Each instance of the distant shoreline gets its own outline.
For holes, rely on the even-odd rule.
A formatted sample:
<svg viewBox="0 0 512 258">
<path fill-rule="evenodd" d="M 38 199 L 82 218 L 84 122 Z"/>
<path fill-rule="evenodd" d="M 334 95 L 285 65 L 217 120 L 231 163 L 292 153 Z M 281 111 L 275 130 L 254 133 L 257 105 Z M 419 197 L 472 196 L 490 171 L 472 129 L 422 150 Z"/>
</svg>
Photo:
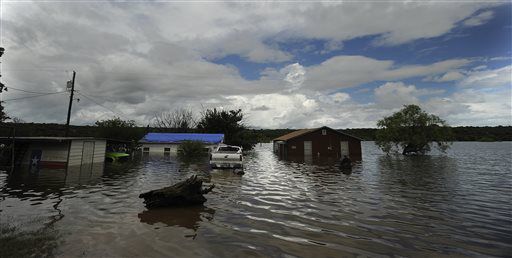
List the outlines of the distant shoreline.
<svg viewBox="0 0 512 258">
<path fill-rule="evenodd" d="M 451 127 L 454 135 L 453 141 L 468 141 L 483 142 L 506 141 L 512 141 L 512 126 L 486 126 L 482 127 L 470 126 L 459 126 L 455 127 Z M 16 132 L 16 136 L 63 136 L 65 133 L 65 125 L 61 124 L 47 123 L 4 123 L 0 125 L 0 137 L 9 137 L 11 134 L 11 129 L 15 128 Z M 268 142 L 280 136 L 296 130 L 297 129 L 248 129 L 250 136 L 258 139 L 259 142 Z M 70 128 L 70 136 L 93 137 L 100 137 L 100 131 L 98 126 L 80 126 L 72 125 Z M 375 140 L 375 135 L 378 130 L 377 128 L 353 128 L 349 129 L 337 129 L 365 140 L 366 141 L 371 141 Z M 193 128 L 186 131 L 170 128 L 139 127 L 136 129 L 151 132 L 194 132 Z"/>
</svg>

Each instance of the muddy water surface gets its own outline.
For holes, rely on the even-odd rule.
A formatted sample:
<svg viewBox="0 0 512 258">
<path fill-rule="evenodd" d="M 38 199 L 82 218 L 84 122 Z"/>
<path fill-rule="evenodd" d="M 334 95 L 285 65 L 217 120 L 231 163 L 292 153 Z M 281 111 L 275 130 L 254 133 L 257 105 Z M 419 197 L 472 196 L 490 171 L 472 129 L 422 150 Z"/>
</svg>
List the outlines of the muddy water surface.
<svg viewBox="0 0 512 258">
<path fill-rule="evenodd" d="M 363 161 L 350 172 L 340 171 L 330 164 L 319 165 L 282 161 L 272 154 L 270 144 L 260 145 L 246 157 L 245 175 L 239 176 L 227 171 L 210 171 L 205 164 L 185 164 L 173 159 L 161 161 L 145 161 L 88 169 L 62 170 L 20 171 L 10 175 L 0 171 L 0 257 L 32 255 L 75 257 L 242 257 L 250 256 L 295 257 L 408 256 L 512 256 L 512 199 L 511 143 L 455 143 L 447 155 L 434 154 L 427 157 L 386 157 L 369 141 L 363 145 Z M 147 210 L 138 195 L 143 192 L 170 185 L 186 178 L 193 174 L 197 174 L 215 187 L 204 206 L 187 208 Z"/>
</svg>

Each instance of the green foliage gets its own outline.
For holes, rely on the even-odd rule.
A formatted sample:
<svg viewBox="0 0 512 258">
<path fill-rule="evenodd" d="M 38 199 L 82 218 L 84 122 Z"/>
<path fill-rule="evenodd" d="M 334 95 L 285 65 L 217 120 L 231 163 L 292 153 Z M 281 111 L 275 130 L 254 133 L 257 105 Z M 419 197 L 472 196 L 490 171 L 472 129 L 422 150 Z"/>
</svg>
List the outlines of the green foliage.
<svg viewBox="0 0 512 258">
<path fill-rule="evenodd" d="M 200 141 L 185 141 L 180 144 L 180 151 L 178 152 L 181 157 L 185 157 L 189 158 L 196 157 L 205 156 L 206 152 L 205 151 L 205 145 Z"/>
<path fill-rule="evenodd" d="M 225 111 L 225 110 L 218 111 L 217 109 L 208 109 L 204 113 L 197 126 L 199 131 L 207 133 L 223 133 L 225 136 L 224 142 L 227 144 L 241 146 L 246 150 L 252 149 L 257 142 L 258 139 L 243 125 L 243 114 L 241 109 Z"/>
<path fill-rule="evenodd" d="M 429 114 L 425 112 L 417 105 L 405 105 L 403 109 L 390 116 L 378 121 L 377 125 L 380 129 L 377 133 L 377 138 L 376 143 L 383 151 L 387 153 L 401 149 L 403 154 L 424 154 L 430 151 L 433 143 L 437 144 L 437 148 L 444 152 L 449 148 L 452 134 L 450 129 L 445 122 L 445 121 L 434 115 Z"/>
<path fill-rule="evenodd" d="M 99 129 L 97 133 L 97 137 L 119 140 L 128 141 L 132 141 L 136 142 L 140 140 L 144 135 L 144 129 L 137 127 L 135 121 L 131 120 L 122 120 L 117 117 L 112 119 L 106 120 L 96 121 L 95 124 Z"/>
<path fill-rule="evenodd" d="M 101 127 L 118 127 L 125 128 L 136 127 L 136 125 L 135 121 L 131 120 L 123 120 L 118 117 L 114 117 L 116 118 L 106 120 L 96 121 L 95 124 L 96 126 Z"/>
</svg>

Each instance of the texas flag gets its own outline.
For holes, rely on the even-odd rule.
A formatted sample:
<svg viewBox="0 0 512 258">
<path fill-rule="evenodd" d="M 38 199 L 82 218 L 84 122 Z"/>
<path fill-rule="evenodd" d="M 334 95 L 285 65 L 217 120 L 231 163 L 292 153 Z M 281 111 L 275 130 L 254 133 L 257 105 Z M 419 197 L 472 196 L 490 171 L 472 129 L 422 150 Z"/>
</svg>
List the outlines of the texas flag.
<svg viewBox="0 0 512 258">
<path fill-rule="evenodd" d="M 35 169 L 39 169 L 40 165 L 40 163 L 42 155 L 42 150 L 32 150 L 29 166 L 29 168 L 30 170 Z"/>
</svg>

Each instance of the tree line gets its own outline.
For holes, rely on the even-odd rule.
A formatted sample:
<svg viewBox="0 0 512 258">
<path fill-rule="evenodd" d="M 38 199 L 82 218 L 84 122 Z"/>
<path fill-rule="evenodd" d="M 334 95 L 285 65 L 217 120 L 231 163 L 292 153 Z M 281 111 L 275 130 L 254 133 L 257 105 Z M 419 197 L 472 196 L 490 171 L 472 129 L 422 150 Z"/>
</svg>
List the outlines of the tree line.
<svg viewBox="0 0 512 258">
<path fill-rule="evenodd" d="M 117 139 L 137 140 L 141 138 L 148 132 L 167 132 L 171 133 L 190 132 L 200 132 L 195 129 L 183 130 L 179 128 L 170 128 L 156 127 L 151 124 L 148 126 L 134 126 L 130 133 L 124 133 L 120 135 L 114 129 L 111 134 L 104 128 L 111 128 L 96 125 L 70 126 L 70 136 L 89 137 L 99 137 Z M 483 127 L 467 126 L 460 126 L 458 127 L 450 127 L 452 131 L 454 141 L 512 141 L 512 126 L 487 126 Z M 0 137 L 8 137 L 10 134 L 10 127 L 16 127 L 16 135 L 21 136 L 63 136 L 65 132 L 65 125 L 52 123 L 21 123 L 5 122 L 3 128 L 0 128 Z M 257 139 L 257 142 L 270 142 L 274 139 L 280 136 L 298 130 L 296 129 L 261 129 L 247 128 L 247 133 L 253 138 Z M 337 129 L 340 131 L 357 137 L 367 141 L 375 141 L 378 128 L 351 128 L 349 129 Z"/>
<path fill-rule="evenodd" d="M 152 122 L 145 127 L 137 126 L 136 122 L 132 120 L 123 120 L 118 117 L 111 119 L 96 121 L 93 126 L 70 126 L 69 132 L 69 136 L 92 137 L 104 138 L 127 142 L 137 142 L 146 134 L 150 132 L 185 133 L 220 133 L 224 134 L 224 143 L 231 145 L 241 146 L 246 150 L 251 149 L 262 138 L 252 130 L 248 129 L 244 123 L 243 114 L 241 109 L 236 110 L 210 109 L 203 111 L 197 118 L 192 111 L 181 108 L 156 114 Z M 24 123 L 7 123 L 3 122 L 0 127 L 0 136 L 7 137 L 12 134 L 12 128 L 16 128 L 16 136 L 55 136 L 60 137 L 64 136 L 66 129 L 66 125 L 56 124 Z"/>
<path fill-rule="evenodd" d="M 139 141 L 147 132 L 187 133 L 224 133 L 226 144 L 242 146 L 246 150 L 252 148 L 257 142 L 269 142 L 282 135 L 295 131 L 297 129 L 260 129 L 248 128 L 244 123 L 243 113 L 241 109 L 235 110 L 207 109 L 196 116 L 191 110 L 179 108 L 171 111 L 156 113 L 151 123 L 144 127 L 139 126 L 132 120 L 123 120 L 118 117 L 111 119 L 96 121 L 94 125 L 84 126 L 70 126 L 69 136 L 96 137 L 135 143 Z M 448 127 L 440 118 L 424 113 L 418 106 L 409 105 L 399 112 L 380 120 L 378 124 L 379 128 L 367 128 L 337 129 L 340 131 L 357 137 L 367 141 L 378 141 L 380 136 L 383 149 L 391 147 L 384 142 L 392 142 L 398 136 L 409 135 L 410 140 L 416 138 L 416 143 L 411 145 L 408 149 L 414 149 L 412 145 L 422 145 L 421 150 L 425 145 L 419 144 L 420 140 L 427 140 L 427 142 L 444 141 L 512 141 L 512 126 L 478 127 L 469 126 L 461 127 Z M 11 122 L 3 122 L 0 126 L 0 137 L 12 136 L 12 128 L 15 128 L 17 136 L 64 136 L 66 128 L 63 124 L 55 124 Z M 414 120 L 418 123 L 431 124 L 431 130 L 414 132 L 410 130 L 409 123 Z M 444 128 L 449 128 L 449 131 L 438 131 Z M 397 123 L 398 127 L 393 127 L 393 123 Z M 397 130 L 389 130 L 393 128 Z"/>
</svg>

